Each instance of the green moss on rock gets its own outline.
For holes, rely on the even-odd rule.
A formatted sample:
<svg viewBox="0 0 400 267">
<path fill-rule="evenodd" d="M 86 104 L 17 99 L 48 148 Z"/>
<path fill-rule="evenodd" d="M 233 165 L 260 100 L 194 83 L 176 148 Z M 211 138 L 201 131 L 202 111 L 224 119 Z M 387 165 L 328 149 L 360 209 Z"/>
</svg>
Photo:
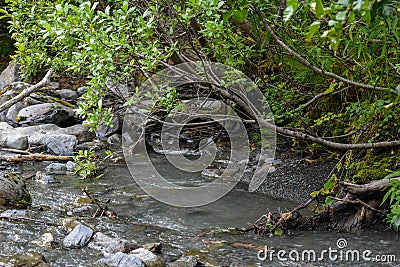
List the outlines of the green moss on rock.
<svg viewBox="0 0 400 267">
<path fill-rule="evenodd" d="M 384 153 L 374 152 L 371 150 L 369 150 L 362 161 L 355 163 L 354 171 L 352 177 L 352 182 L 360 184 L 368 183 L 370 181 L 384 178 L 385 176 L 389 174 L 389 170 L 394 170 L 399 168 L 398 164 L 400 164 L 399 160 L 400 156 L 400 151 L 392 151 L 389 153 Z"/>
</svg>

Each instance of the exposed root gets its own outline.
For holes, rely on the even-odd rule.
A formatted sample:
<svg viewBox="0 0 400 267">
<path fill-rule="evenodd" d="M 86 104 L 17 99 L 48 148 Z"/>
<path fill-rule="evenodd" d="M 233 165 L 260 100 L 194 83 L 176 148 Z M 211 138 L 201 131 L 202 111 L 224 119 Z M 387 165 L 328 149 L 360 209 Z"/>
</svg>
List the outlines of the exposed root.
<svg viewBox="0 0 400 267">
<path fill-rule="evenodd" d="M 341 192 L 336 197 L 331 197 L 334 201 L 332 205 L 328 206 L 324 206 L 323 210 L 317 212 L 310 216 L 304 216 L 299 212 L 318 199 L 314 197 L 289 212 L 280 214 L 279 216 L 275 216 L 270 212 L 262 216 L 254 223 L 243 229 L 237 229 L 243 232 L 253 231 L 257 234 L 266 235 L 289 233 L 293 230 L 298 229 L 308 230 L 317 229 L 333 229 L 346 232 L 354 232 L 382 221 L 387 215 L 386 211 L 380 209 L 382 198 L 391 179 L 384 179 L 370 182 L 370 183 L 361 185 L 346 183 L 341 183 Z M 400 177 L 397 177 L 396 179 L 400 180 Z"/>
</svg>

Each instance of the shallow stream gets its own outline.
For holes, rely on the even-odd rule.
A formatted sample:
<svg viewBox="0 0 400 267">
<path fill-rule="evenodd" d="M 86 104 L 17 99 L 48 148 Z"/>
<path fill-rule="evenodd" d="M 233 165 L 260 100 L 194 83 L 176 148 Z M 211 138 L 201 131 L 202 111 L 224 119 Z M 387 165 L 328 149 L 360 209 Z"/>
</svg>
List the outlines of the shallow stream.
<svg viewBox="0 0 400 267">
<path fill-rule="evenodd" d="M 74 175 L 54 175 L 60 182 L 53 184 L 43 184 L 33 180 L 28 180 L 28 186 L 33 196 L 33 205 L 23 216 L 60 224 L 63 218 L 74 217 L 95 229 L 111 236 L 135 240 L 140 244 L 160 241 L 163 245 L 161 257 L 165 262 L 171 262 L 180 257 L 183 253 L 197 255 L 203 263 L 218 266 L 400 266 L 400 242 L 398 236 L 390 231 L 370 230 L 355 234 L 319 231 L 295 232 L 291 235 L 269 237 L 223 231 L 230 227 L 245 227 L 268 211 L 276 212 L 294 208 L 297 203 L 273 199 L 264 194 L 249 193 L 244 185 L 238 185 L 229 194 L 212 204 L 195 208 L 177 208 L 159 202 L 146 195 L 135 183 L 125 164 L 116 164 L 109 168 L 105 176 L 99 180 L 80 180 Z M 96 266 L 95 261 L 103 257 L 100 252 L 86 247 L 81 249 L 66 249 L 61 246 L 65 234 L 60 228 L 37 223 L 0 220 L 0 257 L 7 257 L 14 254 L 34 250 L 43 254 L 51 266 Z M 75 200 L 81 196 L 84 187 L 96 198 L 102 201 L 109 201 L 108 208 L 117 213 L 119 219 L 113 220 L 107 217 L 99 218 L 91 218 L 97 208 L 93 205 L 79 204 Z M 194 173 L 189 177 L 170 166 L 162 156 L 153 154 L 153 161 L 172 180 L 188 179 L 202 183 L 204 179 L 200 174 Z M 398 261 L 384 264 L 363 259 L 363 252 L 370 258 L 379 255 L 394 255 Z M 33 242 L 46 233 L 52 233 L 55 239 L 51 247 L 41 247 Z M 33 165 L 26 165 L 23 175 L 27 176 L 45 168 L 45 163 L 37 163 Z M 270 253 L 266 260 L 260 260 L 257 256 L 264 257 L 258 251 L 266 246 L 276 251 L 270 259 Z M 324 258 L 320 261 L 312 261 L 305 250 L 314 250 L 317 258 Z M 299 261 L 289 261 L 289 253 L 294 258 L 299 253 Z M 288 253 L 278 258 L 278 250 L 284 250 Z M 346 241 L 348 246 L 338 249 L 338 245 L 342 246 Z M 351 253 L 359 253 L 359 262 L 356 256 Z M 323 250 L 329 251 L 320 256 Z M 366 250 L 373 251 L 370 255 Z"/>
</svg>

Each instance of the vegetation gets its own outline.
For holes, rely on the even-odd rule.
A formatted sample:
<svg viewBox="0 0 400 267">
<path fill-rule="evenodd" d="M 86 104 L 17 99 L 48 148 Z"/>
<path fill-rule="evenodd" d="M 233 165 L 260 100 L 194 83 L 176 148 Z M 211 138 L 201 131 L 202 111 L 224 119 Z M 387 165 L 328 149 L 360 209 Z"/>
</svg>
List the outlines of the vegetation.
<svg viewBox="0 0 400 267">
<path fill-rule="evenodd" d="M 101 122 L 110 122 L 114 111 L 103 103 L 102 98 L 108 94 L 107 81 L 133 85 L 132 92 L 138 90 L 137 81 L 142 81 L 164 67 L 191 60 L 206 60 L 219 62 L 238 69 L 248 75 L 262 90 L 272 109 L 277 125 L 290 128 L 319 140 L 351 144 L 382 142 L 400 140 L 400 55 L 398 47 L 400 42 L 399 23 L 400 2 L 392 0 L 343 0 L 333 1 L 311 0 L 264 1 L 252 0 L 231 1 L 207 0 L 173 1 L 129 1 L 123 0 L 90 2 L 86 1 L 51 1 L 6 0 L 7 6 L 2 14 L 10 19 L 10 29 L 17 49 L 15 57 L 23 66 L 23 72 L 26 79 L 35 76 L 38 71 L 52 67 L 59 76 L 73 75 L 86 78 L 88 91 L 80 100 L 78 112 L 94 128 Z M 365 183 L 371 180 L 385 177 L 388 171 L 398 170 L 398 153 L 393 148 L 387 151 L 348 151 L 342 158 L 338 167 L 338 175 L 331 178 L 327 183 L 347 179 L 356 183 Z M 173 109 L 178 91 L 171 91 L 166 96 L 154 96 L 165 109 Z M 398 228 L 397 210 L 392 208 L 391 222 Z M 329 184 L 317 194 L 331 194 L 334 186 Z M 76 156 L 84 166 L 89 154 Z M 400 194 L 399 186 L 393 186 L 390 194 Z M 320 142 L 333 152 L 328 143 Z M 294 135 L 294 141 L 299 142 L 299 135 Z"/>
<path fill-rule="evenodd" d="M 76 153 L 78 154 L 72 157 L 77 165 L 75 168 L 75 174 L 79 175 L 83 179 L 88 179 L 92 178 L 96 179 L 100 179 L 105 173 L 100 174 L 100 165 L 106 160 L 113 157 L 112 151 L 107 150 L 105 151 L 106 155 L 103 159 L 99 159 L 94 150 L 81 150 Z"/>
</svg>

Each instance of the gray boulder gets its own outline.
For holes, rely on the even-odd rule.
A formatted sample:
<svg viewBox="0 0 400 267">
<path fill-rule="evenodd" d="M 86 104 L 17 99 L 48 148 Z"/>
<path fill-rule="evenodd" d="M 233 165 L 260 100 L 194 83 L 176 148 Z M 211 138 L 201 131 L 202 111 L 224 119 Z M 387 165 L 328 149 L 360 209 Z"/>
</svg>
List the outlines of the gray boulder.
<svg viewBox="0 0 400 267">
<path fill-rule="evenodd" d="M 13 173 L 4 172 L 0 172 L 0 208 L 13 207 L 21 208 L 31 204 L 32 200 L 31 196 L 29 192 L 26 188 L 24 181 L 17 175 Z"/>
<path fill-rule="evenodd" d="M 26 124 L 33 125 L 50 123 L 54 124 L 59 125 L 67 120 L 74 115 L 73 109 L 69 107 L 63 105 L 59 103 L 45 103 L 31 106 L 24 108 L 19 111 L 16 119 L 18 123 L 22 124 Z"/>
<path fill-rule="evenodd" d="M 67 172 L 67 168 L 66 164 L 62 163 L 50 163 L 45 169 L 46 172 L 52 174 L 63 174 Z"/>
<path fill-rule="evenodd" d="M 94 133 L 90 132 L 88 127 L 79 124 L 75 125 L 65 128 L 61 128 L 56 125 L 52 124 L 46 124 L 42 125 L 16 128 L 14 130 L 21 135 L 28 136 L 28 140 L 29 144 L 34 145 L 41 145 L 41 141 L 42 137 L 49 135 L 73 135 L 77 138 L 79 143 L 91 141 L 95 137 Z M 2 126 L 0 122 L 0 130 Z"/>
<path fill-rule="evenodd" d="M 27 149 L 28 145 L 28 139 L 25 135 L 15 132 L 13 127 L 7 123 L 5 122 L 0 122 L 0 146 L 2 146 L 15 149 L 23 150 Z"/>
<path fill-rule="evenodd" d="M 115 238 L 110 237 L 100 232 L 97 232 L 93 237 L 91 243 L 87 246 L 93 249 L 101 251 L 104 255 L 113 254 L 119 252 L 127 253 L 135 249 L 139 248 L 138 244 L 134 241 L 130 241 L 125 239 Z"/>
<path fill-rule="evenodd" d="M 20 66 L 18 63 L 12 62 L 7 66 L 7 67 L 0 75 L 0 90 L 4 89 L 7 85 L 9 85 L 14 82 L 18 82 L 21 81 L 20 74 L 19 76 L 20 70 Z"/>
<path fill-rule="evenodd" d="M 159 257 L 152 252 L 143 248 L 138 248 L 130 252 L 130 255 L 134 255 L 134 256 L 139 258 L 140 259 L 145 263 L 146 267 L 161 267 L 165 266 L 163 262 L 161 261 Z"/>
<path fill-rule="evenodd" d="M 92 237 L 94 232 L 91 228 L 86 226 L 82 224 L 78 224 L 66 237 L 63 242 L 63 245 L 68 248 L 79 248 L 83 247 L 89 243 L 91 238 Z"/>
<path fill-rule="evenodd" d="M 78 93 L 75 91 L 68 89 L 59 89 L 61 90 L 56 90 L 56 92 L 60 97 L 61 98 L 67 100 L 76 100 L 78 97 Z"/>
<path fill-rule="evenodd" d="M 74 152 L 75 147 L 77 143 L 77 138 L 73 135 L 69 135 L 62 134 L 58 135 L 50 135 L 44 136 L 40 139 L 40 143 L 46 146 L 49 152 L 51 152 L 55 154 L 55 155 L 66 156 L 72 156 Z"/>
<path fill-rule="evenodd" d="M 8 134 L 4 134 L 4 135 L 0 135 L 0 143 L 6 147 L 19 150 L 26 150 L 28 147 L 28 140 L 27 136 L 19 135 L 18 134 L 14 135 Z M 1 130 L 0 133 L 1 134 Z"/>
<path fill-rule="evenodd" d="M 112 126 L 109 126 L 104 123 L 100 124 L 98 128 L 97 128 L 95 132 L 97 137 L 102 138 L 108 137 L 109 136 L 120 131 L 121 131 L 123 123 L 121 118 L 117 116 L 114 116 L 112 120 Z"/>
<path fill-rule="evenodd" d="M 21 109 L 25 108 L 25 106 L 23 103 L 19 102 L 10 107 L 6 113 L 5 117 L 5 121 L 10 122 L 13 126 L 17 126 L 18 124 L 17 120 L 18 114 Z"/>
<path fill-rule="evenodd" d="M 99 260 L 97 263 L 103 266 L 124 267 L 145 267 L 145 264 L 138 258 L 133 255 L 129 255 L 121 252 L 116 252 L 118 253 L 114 254 L 107 258 Z"/>
</svg>

